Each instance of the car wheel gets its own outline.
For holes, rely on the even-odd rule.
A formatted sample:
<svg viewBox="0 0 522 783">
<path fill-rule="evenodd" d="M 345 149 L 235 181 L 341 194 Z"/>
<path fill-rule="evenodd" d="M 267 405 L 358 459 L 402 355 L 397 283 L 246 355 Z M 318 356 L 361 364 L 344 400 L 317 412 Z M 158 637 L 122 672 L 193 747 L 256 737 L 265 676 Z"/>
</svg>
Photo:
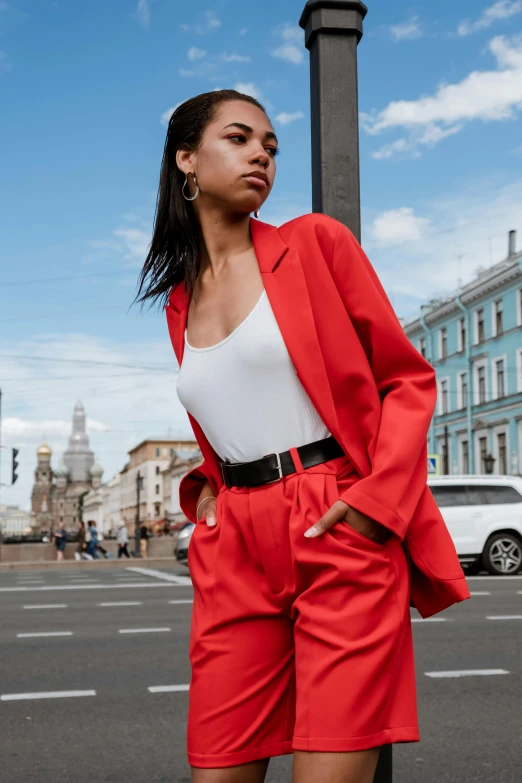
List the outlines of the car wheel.
<svg viewBox="0 0 522 783">
<path fill-rule="evenodd" d="M 487 542 L 483 554 L 483 560 L 484 566 L 490 574 L 503 576 L 516 574 L 520 571 L 522 564 L 522 544 L 520 540 L 516 535 L 509 533 L 500 533 L 492 536 Z"/>
</svg>

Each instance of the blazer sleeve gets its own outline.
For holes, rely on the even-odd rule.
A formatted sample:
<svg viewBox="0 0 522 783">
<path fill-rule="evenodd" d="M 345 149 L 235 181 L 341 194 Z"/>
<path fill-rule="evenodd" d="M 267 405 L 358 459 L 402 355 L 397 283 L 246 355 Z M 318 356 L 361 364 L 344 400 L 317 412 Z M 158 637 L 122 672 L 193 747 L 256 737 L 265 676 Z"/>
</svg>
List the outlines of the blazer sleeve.
<svg viewBox="0 0 522 783">
<path fill-rule="evenodd" d="M 213 494 L 217 496 L 217 487 L 208 469 L 205 460 L 200 465 L 192 469 L 184 475 L 179 484 L 179 496 L 180 508 L 189 520 L 196 523 L 196 510 L 198 501 L 203 485 L 207 481 L 210 483 Z"/>
<path fill-rule="evenodd" d="M 374 269 L 355 237 L 347 227 L 339 223 L 334 243 L 332 263 L 332 274 L 348 313 L 366 354 L 381 400 L 381 419 L 373 453 L 371 474 L 362 478 L 340 496 L 341 500 L 387 527 L 402 540 L 427 484 L 427 434 L 437 400 L 436 372 L 406 336 Z"/>
</svg>

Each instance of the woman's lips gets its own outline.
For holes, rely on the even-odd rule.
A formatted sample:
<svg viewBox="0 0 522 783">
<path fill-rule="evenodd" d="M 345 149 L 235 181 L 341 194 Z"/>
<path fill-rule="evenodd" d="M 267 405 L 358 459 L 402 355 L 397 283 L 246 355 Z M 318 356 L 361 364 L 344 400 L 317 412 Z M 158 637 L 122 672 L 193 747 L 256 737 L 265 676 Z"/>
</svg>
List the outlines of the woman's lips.
<svg viewBox="0 0 522 783">
<path fill-rule="evenodd" d="M 245 176 L 244 179 L 254 185 L 262 189 L 264 189 L 268 187 L 268 185 L 265 181 L 258 177 L 254 176 Z"/>
</svg>

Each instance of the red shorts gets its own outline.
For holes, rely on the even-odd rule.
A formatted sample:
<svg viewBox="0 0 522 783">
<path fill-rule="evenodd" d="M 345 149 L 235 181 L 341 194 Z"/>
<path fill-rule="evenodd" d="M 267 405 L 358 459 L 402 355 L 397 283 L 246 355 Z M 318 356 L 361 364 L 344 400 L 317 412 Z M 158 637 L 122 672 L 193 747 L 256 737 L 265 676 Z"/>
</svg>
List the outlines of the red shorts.
<svg viewBox="0 0 522 783">
<path fill-rule="evenodd" d="M 229 767 L 260 759 L 300 751 L 356 751 L 393 743 L 419 741 L 415 675 L 409 600 L 409 570 L 401 541 L 393 533 L 385 544 L 375 543 L 342 520 L 316 539 L 303 535 L 359 476 L 346 455 L 303 470 L 295 449 L 291 450 L 299 471 L 271 484 L 254 487 L 221 487 L 217 500 L 217 525 L 209 528 L 203 518 L 195 527 L 188 551 L 189 569 L 195 587 L 189 650 L 192 669 L 187 730 L 188 761 L 192 767 L 211 768 Z"/>
</svg>

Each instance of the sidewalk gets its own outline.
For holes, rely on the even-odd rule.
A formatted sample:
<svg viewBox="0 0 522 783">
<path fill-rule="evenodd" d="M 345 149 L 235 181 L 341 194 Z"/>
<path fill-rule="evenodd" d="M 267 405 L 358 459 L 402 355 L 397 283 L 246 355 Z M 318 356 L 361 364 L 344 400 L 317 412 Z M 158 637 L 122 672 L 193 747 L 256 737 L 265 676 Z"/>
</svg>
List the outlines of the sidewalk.
<svg viewBox="0 0 522 783">
<path fill-rule="evenodd" d="M 136 558 L 132 557 L 128 559 L 124 558 L 118 559 L 109 559 L 86 561 L 65 560 L 61 562 L 54 561 L 14 562 L 0 563 L 0 574 L 16 571 L 55 571 L 72 570 L 76 571 L 97 569 L 108 570 L 133 566 L 153 568 L 171 568 L 177 566 L 188 574 L 188 569 L 178 563 L 174 557 Z"/>
</svg>

